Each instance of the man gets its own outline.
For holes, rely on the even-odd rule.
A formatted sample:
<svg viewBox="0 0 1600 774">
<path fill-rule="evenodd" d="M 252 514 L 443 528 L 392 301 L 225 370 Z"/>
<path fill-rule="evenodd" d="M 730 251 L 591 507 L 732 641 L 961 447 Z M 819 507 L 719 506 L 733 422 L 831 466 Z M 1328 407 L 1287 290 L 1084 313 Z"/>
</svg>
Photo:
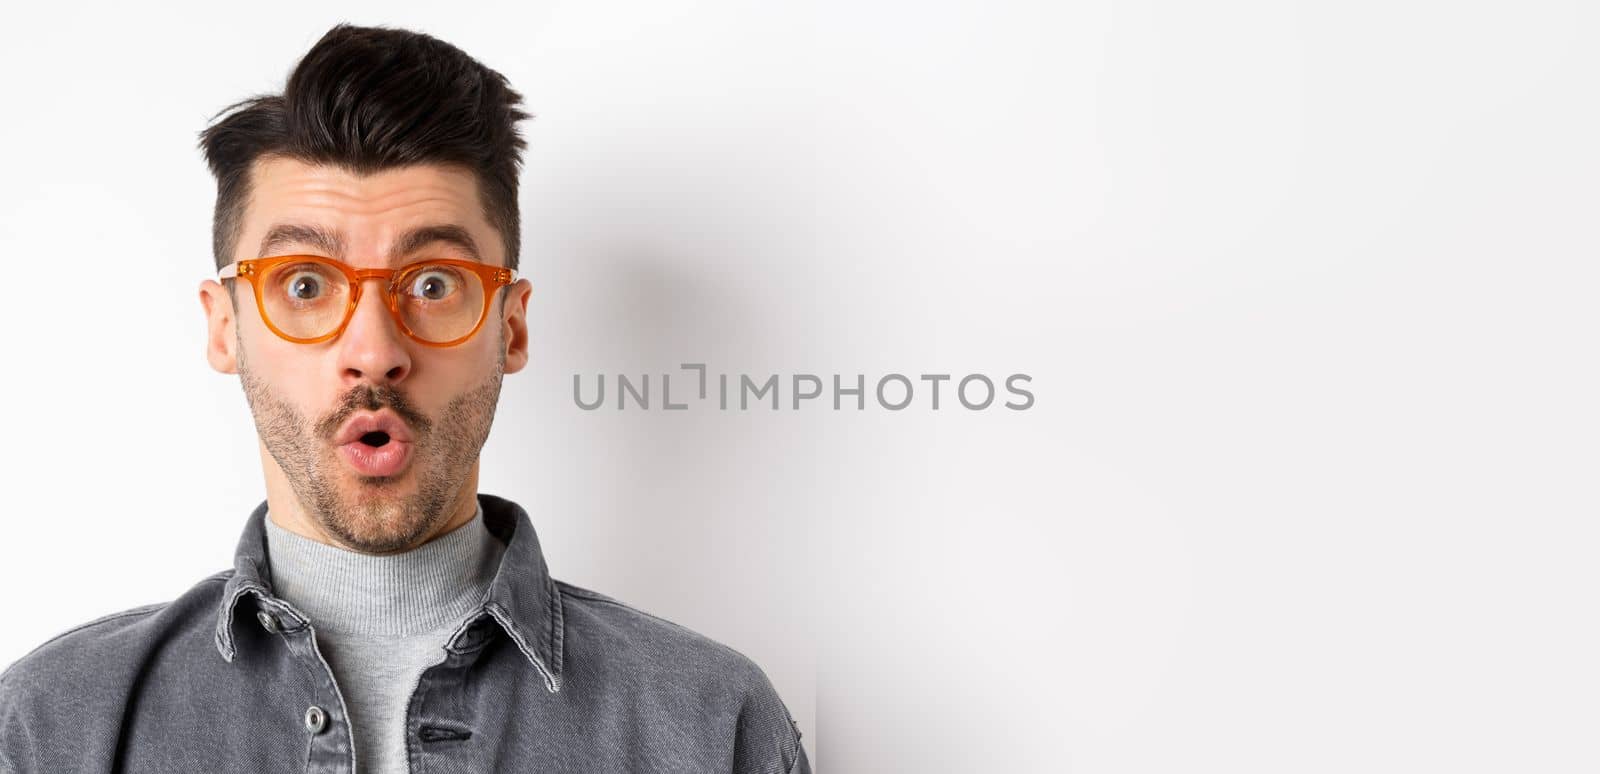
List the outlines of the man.
<svg viewBox="0 0 1600 774">
<path fill-rule="evenodd" d="M 490 429 L 503 377 L 527 364 L 529 282 L 517 274 L 521 96 L 498 74 L 443 41 L 410 31 L 338 25 L 313 46 L 289 77 L 283 94 L 246 99 L 201 133 L 201 145 L 218 184 L 213 241 L 220 278 L 199 288 L 208 326 L 207 359 L 220 373 L 238 373 L 258 430 L 267 497 L 247 518 L 233 568 L 208 577 L 172 602 L 131 609 L 90 621 L 45 642 L 0 674 L 0 772 L 747 772 L 751 774 L 810 772 L 797 726 L 760 667 L 727 646 L 605 596 L 550 578 L 530 517 L 514 502 L 477 491 L 480 450 Z"/>
</svg>

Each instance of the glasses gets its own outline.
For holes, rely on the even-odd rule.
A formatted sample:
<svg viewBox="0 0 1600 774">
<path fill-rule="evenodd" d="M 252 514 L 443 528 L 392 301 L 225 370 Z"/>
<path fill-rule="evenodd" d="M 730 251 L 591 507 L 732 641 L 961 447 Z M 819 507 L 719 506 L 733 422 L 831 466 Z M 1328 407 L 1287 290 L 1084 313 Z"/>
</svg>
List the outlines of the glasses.
<svg viewBox="0 0 1600 774">
<path fill-rule="evenodd" d="M 357 269 L 324 256 L 288 255 L 235 261 L 219 270 L 219 279 L 244 278 L 251 283 L 262 319 L 275 334 L 293 343 L 311 344 L 336 338 L 350 322 L 367 279 L 386 281 L 385 297 L 388 309 L 402 332 L 424 345 L 444 347 L 460 344 L 473 336 L 487 319 L 490 293 L 518 281 L 516 270 L 472 261 L 452 259 L 427 260 L 392 269 Z"/>
</svg>

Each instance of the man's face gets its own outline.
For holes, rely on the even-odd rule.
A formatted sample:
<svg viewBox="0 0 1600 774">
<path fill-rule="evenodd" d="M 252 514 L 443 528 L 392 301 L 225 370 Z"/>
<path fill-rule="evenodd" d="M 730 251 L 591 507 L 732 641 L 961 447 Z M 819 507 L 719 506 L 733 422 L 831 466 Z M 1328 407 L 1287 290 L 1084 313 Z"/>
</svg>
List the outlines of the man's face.
<svg viewBox="0 0 1600 774">
<path fill-rule="evenodd" d="M 239 373 L 259 434 L 269 486 L 288 486 L 312 528 L 351 549 L 373 554 L 407 550 L 436 535 L 476 492 L 478 457 L 490 429 L 504 373 L 519 371 L 526 361 L 526 280 L 490 298 L 488 319 L 473 337 L 455 347 L 429 347 L 405 336 L 388 312 L 381 280 L 364 281 L 359 303 L 347 327 L 334 339 L 314 344 L 294 344 L 273 333 L 262 321 L 249 280 L 236 279 L 237 319 L 220 285 L 210 280 L 201 289 L 211 323 L 210 360 L 219 371 Z M 457 226 L 466 230 L 485 264 L 505 265 L 502 239 L 483 217 L 474 176 L 451 166 L 421 165 L 386 171 L 362 178 L 342 170 L 283 158 L 255 164 L 250 198 L 235 259 L 306 253 L 334 258 L 356 268 L 392 268 L 427 258 L 467 258 L 461 246 L 438 240 L 401 255 L 393 247 L 404 234 L 423 226 Z M 307 226 L 337 236 L 341 249 L 294 240 L 263 246 L 264 236 L 284 225 Z M 342 443 L 361 419 L 399 421 L 383 447 L 370 446 L 382 436 Z"/>
</svg>

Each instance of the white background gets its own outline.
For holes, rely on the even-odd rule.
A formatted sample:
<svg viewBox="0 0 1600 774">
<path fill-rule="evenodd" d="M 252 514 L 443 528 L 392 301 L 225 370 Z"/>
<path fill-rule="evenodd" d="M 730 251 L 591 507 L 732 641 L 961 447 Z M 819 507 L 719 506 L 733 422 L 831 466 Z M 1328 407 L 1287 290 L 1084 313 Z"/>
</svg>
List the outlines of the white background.
<svg viewBox="0 0 1600 774">
<path fill-rule="evenodd" d="M 523 267 L 533 283 L 531 368 L 507 379 L 480 487 L 529 509 L 556 574 L 719 638 L 762 664 L 795 714 L 820 772 L 1571 772 L 1600 770 L 1600 661 L 1596 321 L 1600 26 L 1592 3 L 670 2 L 551 4 L 385 4 L 83 8 L 57 4 L 5 12 L 0 62 L 0 259 L 4 268 L 5 523 L 0 536 L 1 663 L 91 616 L 172 597 L 229 562 L 243 519 L 263 495 L 253 429 L 238 381 L 207 369 L 197 285 L 209 273 L 212 184 L 193 143 L 212 112 L 248 94 L 278 90 L 296 59 L 336 20 L 410 27 L 440 36 L 504 73 L 528 98 Z M 1032 410 L 940 408 L 829 410 L 580 411 L 571 401 L 572 374 L 663 373 L 688 361 L 728 374 L 1031 374 Z"/>
</svg>

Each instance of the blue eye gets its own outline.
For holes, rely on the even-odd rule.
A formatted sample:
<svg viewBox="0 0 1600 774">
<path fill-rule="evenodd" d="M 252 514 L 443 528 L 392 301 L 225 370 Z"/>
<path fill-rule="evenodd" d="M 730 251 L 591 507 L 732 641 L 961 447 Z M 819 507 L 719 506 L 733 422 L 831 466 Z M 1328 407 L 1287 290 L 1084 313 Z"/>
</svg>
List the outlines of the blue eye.
<svg viewBox="0 0 1600 774">
<path fill-rule="evenodd" d="M 332 273 L 330 269 L 321 265 L 308 263 L 301 263 L 282 267 L 275 273 L 272 282 L 280 298 L 296 304 L 306 304 L 328 300 L 331 297 L 341 295 L 344 282 L 343 278 Z"/>
<path fill-rule="evenodd" d="M 322 292 L 322 281 L 312 273 L 303 273 L 290 278 L 288 288 L 290 295 L 298 300 L 312 300 Z"/>
<path fill-rule="evenodd" d="M 418 273 L 411 282 L 410 293 L 413 297 L 423 300 L 436 301 L 447 299 L 460 288 L 459 276 L 453 270 L 443 267 L 431 267 Z"/>
</svg>

